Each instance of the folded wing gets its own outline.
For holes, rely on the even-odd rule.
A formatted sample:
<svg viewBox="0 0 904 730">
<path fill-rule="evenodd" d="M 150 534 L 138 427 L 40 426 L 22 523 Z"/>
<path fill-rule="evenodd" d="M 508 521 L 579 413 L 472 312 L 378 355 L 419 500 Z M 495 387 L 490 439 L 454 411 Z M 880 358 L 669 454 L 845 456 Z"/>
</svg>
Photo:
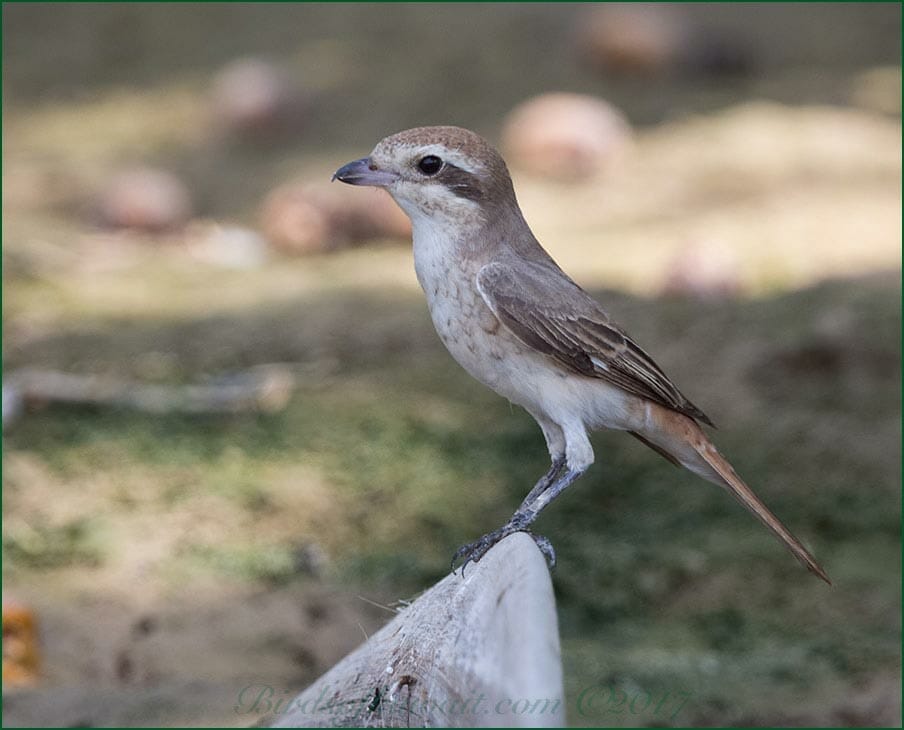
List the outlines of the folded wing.
<svg viewBox="0 0 904 730">
<path fill-rule="evenodd" d="M 553 359 L 574 373 L 607 381 L 631 393 L 648 399 L 712 426 L 710 419 L 683 395 L 652 359 L 622 330 L 611 321 L 599 304 L 552 263 L 517 260 L 510 263 L 494 262 L 483 267 L 477 274 L 477 287 L 486 303 L 496 316 L 520 341 Z"/>
</svg>

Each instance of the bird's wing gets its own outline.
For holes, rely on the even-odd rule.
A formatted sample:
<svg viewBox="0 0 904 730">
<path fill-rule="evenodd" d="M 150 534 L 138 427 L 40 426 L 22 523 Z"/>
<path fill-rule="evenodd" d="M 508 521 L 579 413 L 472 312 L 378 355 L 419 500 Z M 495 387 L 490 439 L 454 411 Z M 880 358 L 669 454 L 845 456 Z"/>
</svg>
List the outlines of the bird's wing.
<svg viewBox="0 0 904 730">
<path fill-rule="evenodd" d="M 608 381 L 628 392 L 648 399 L 710 425 L 712 421 L 683 395 L 653 360 L 627 334 L 611 321 L 600 305 L 554 265 L 520 260 L 510 263 L 495 262 L 485 265 L 477 274 L 476 285 L 485 302 L 496 316 L 520 341 L 555 360 L 561 365 L 575 373 Z"/>
</svg>

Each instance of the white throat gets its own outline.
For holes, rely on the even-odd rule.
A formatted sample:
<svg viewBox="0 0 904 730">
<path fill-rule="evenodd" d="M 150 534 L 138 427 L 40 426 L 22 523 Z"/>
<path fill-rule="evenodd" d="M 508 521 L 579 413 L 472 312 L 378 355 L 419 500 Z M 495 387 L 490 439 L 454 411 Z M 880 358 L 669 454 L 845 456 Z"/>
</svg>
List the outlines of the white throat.
<svg viewBox="0 0 904 730">
<path fill-rule="evenodd" d="M 476 260 L 474 243 L 479 240 L 482 226 L 474 215 L 468 220 L 457 219 L 451 220 L 445 216 L 427 215 L 418 209 L 411 213 L 414 264 L 417 278 L 431 306 L 438 291 L 442 291 L 451 278 L 465 278 L 473 280 L 481 264 Z"/>
</svg>

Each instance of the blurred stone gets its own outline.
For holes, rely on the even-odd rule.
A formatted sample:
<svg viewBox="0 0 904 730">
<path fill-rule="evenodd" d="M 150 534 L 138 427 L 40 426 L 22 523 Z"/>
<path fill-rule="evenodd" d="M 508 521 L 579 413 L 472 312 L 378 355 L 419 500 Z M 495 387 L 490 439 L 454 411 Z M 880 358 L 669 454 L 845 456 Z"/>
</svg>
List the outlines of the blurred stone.
<svg viewBox="0 0 904 730">
<path fill-rule="evenodd" d="M 636 4 L 605 3 L 593 5 L 580 15 L 577 31 L 577 42 L 583 58 L 589 65 L 618 73 L 650 75 L 668 72 L 680 60 L 688 45 L 688 27 L 679 9 L 669 5 L 640 3 Z"/>
<path fill-rule="evenodd" d="M 189 219 L 192 209 L 189 191 L 179 178 L 167 171 L 146 167 L 137 167 L 116 174 L 101 192 L 97 201 L 97 208 L 101 221 L 104 225 L 116 228 L 128 228 L 151 232 L 159 232 L 179 228 Z"/>
<path fill-rule="evenodd" d="M 662 288 L 662 294 L 686 296 L 704 300 L 730 298 L 734 297 L 741 293 L 742 287 L 741 267 L 737 258 L 727 246 L 705 241 L 690 243 L 683 247 L 670 263 L 667 270 Z"/>
<path fill-rule="evenodd" d="M 264 140 L 299 127 L 303 121 L 305 104 L 300 92 L 292 87 L 284 73 L 270 63 L 257 58 L 242 58 L 234 61 L 223 68 L 214 79 L 211 103 L 211 110 L 216 126 L 231 136 L 248 140 Z"/>
<path fill-rule="evenodd" d="M 411 237 L 411 223 L 408 217 L 386 191 L 370 188 L 363 189 L 344 186 L 330 186 L 333 202 L 333 219 L 337 228 L 349 241 L 357 243 L 380 238 L 406 239 Z"/>
<path fill-rule="evenodd" d="M 612 168 L 632 145 L 632 135 L 630 125 L 622 113 L 610 104 L 598 98 L 570 93 L 549 93 L 531 99 L 517 106 L 508 116 L 502 132 L 502 145 L 511 164 L 538 174 L 565 180 L 578 180 L 585 179 Z"/>
<path fill-rule="evenodd" d="M 319 196 L 311 193 L 307 186 L 295 183 L 290 183 L 279 187 L 269 193 L 263 204 L 260 215 L 260 223 L 263 234 L 273 246 L 284 253 L 293 254 L 321 253 L 336 248 L 328 212 Z"/>
<path fill-rule="evenodd" d="M 283 252 L 301 254 L 327 252 L 378 238 L 408 238 L 412 231 L 407 217 L 384 191 L 331 185 L 291 182 L 277 188 L 268 195 L 262 207 L 260 219 L 263 233 L 272 244 Z"/>
<path fill-rule="evenodd" d="M 257 232 L 241 226 L 210 221 L 201 220 L 192 222 L 186 231 L 185 242 L 190 253 L 196 258 L 207 263 L 229 269 L 252 269 L 263 265 L 266 261 L 268 249 L 267 241 Z"/>
</svg>

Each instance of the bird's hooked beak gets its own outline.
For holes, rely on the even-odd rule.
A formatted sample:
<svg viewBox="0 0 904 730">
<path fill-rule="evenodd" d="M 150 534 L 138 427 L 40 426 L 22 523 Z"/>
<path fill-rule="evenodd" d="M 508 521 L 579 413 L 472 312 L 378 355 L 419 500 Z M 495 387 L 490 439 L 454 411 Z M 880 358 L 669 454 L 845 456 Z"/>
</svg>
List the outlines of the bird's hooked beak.
<svg viewBox="0 0 904 730">
<path fill-rule="evenodd" d="M 399 179 L 397 174 L 387 171 L 379 170 L 370 158 L 363 158 L 344 165 L 335 172 L 331 180 L 338 180 L 347 184 L 368 186 L 387 187 Z"/>
</svg>

